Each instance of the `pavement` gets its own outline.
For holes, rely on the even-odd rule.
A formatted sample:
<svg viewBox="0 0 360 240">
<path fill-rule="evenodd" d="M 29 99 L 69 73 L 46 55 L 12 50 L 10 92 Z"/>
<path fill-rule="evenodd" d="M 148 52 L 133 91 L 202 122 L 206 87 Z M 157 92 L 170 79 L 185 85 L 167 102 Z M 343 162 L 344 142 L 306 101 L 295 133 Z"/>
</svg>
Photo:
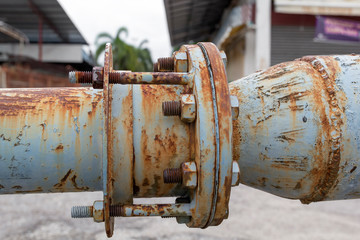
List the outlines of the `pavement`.
<svg viewBox="0 0 360 240">
<path fill-rule="evenodd" d="M 163 219 L 159 217 L 135 218 L 116 218 L 115 229 L 113 239 L 146 239 L 155 240 L 159 239 L 192 240 L 204 239 L 208 240 L 219 239 L 229 240 L 233 239 L 248 240 L 275 239 L 279 240 L 326 239 L 359 239 L 360 233 L 360 200 L 349 200 L 314 203 L 307 205 L 303 205 L 299 201 L 284 199 L 244 186 L 232 188 L 229 218 L 217 227 L 210 227 L 206 229 L 191 229 L 183 225 L 177 224 L 175 219 Z M 95 223 L 90 219 L 70 219 L 70 208 L 75 205 L 89 205 L 95 200 L 102 200 L 102 192 L 87 193 L 36 194 L 18 195 L 0 195 L 0 210 L 3 221 L 0 227 L 0 239 L 23 240 L 47 240 L 51 239 L 58 240 L 78 239 L 97 240 L 107 239 L 103 223 Z"/>
</svg>

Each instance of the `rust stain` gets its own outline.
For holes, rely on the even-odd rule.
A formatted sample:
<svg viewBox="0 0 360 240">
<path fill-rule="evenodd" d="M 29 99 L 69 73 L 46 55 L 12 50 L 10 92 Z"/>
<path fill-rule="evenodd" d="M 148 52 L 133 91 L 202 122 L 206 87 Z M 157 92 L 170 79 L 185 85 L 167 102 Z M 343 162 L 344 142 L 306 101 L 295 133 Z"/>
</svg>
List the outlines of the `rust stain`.
<svg viewBox="0 0 360 240">
<path fill-rule="evenodd" d="M 12 189 L 22 189 L 22 186 L 16 185 L 17 186 L 13 186 Z"/>
<path fill-rule="evenodd" d="M 72 168 L 71 170 L 70 168 L 66 174 L 65 174 L 63 178 L 60 179 L 60 182 L 54 185 L 55 188 L 59 189 L 63 188 L 66 184 L 67 181 L 69 177 L 73 172 Z"/>
<path fill-rule="evenodd" d="M 64 147 L 61 143 L 53 150 L 58 153 L 58 152 L 62 152 L 64 148 Z"/>
<path fill-rule="evenodd" d="M 278 158 L 273 160 L 271 166 L 273 168 L 277 168 L 289 170 L 298 171 L 305 171 L 307 170 L 308 162 L 308 158 L 306 157 L 300 158 L 302 157 L 281 157 L 283 158 Z"/>
<path fill-rule="evenodd" d="M 5 135 L 4 134 L 0 134 L 0 138 L 5 141 L 9 141 L 10 143 L 11 139 L 9 136 L 9 138 L 5 137 Z"/>
<path fill-rule="evenodd" d="M 322 57 L 320 58 L 310 56 L 299 59 L 308 63 L 316 70 L 316 74 L 313 75 L 315 88 L 316 87 L 323 90 L 326 94 L 326 100 L 329 106 L 328 116 L 323 106 L 320 114 L 322 120 L 321 125 L 323 130 L 318 139 L 316 148 L 323 144 L 319 140 L 323 134 L 325 135 L 328 147 L 328 152 L 327 161 L 325 164 L 325 169 L 318 169 L 314 168 L 311 174 L 316 174 L 314 179 L 318 179 L 317 183 L 313 188 L 313 192 L 301 200 L 302 203 L 308 204 L 311 202 L 324 200 L 330 190 L 336 185 L 341 157 L 341 135 L 342 137 L 341 127 L 343 123 L 343 110 L 338 106 L 337 92 L 335 85 L 336 76 L 341 70 L 336 61 L 334 61 L 332 57 Z M 317 102 L 318 107 L 324 104 L 318 91 L 314 93 L 314 98 Z M 325 62 L 324 66 L 319 59 L 321 59 Z M 316 83 L 316 79 L 320 79 L 320 83 Z M 319 161 L 324 156 L 320 155 Z M 322 148 L 320 150 L 319 154 L 321 154 Z"/>
<path fill-rule="evenodd" d="M 79 187 L 76 181 L 77 176 L 75 172 L 71 169 L 69 169 L 67 173 L 60 179 L 59 183 L 55 184 L 53 187 L 59 190 L 65 190 L 67 182 L 69 182 L 75 190 L 80 191 L 86 191 L 90 188 L 86 186 L 80 187 Z"/>
<path fill-rule="evenodd" d="M 73 178 L 72 176 L 70 180 L 75 189 L 81 191 L 86 191 L 90 188 L 86 186 L 80 187 L 78 186 L 76 182 L 77 175 L 75 174 L 74 173 Z"/>
<path fill-rule="evenodd" d="M 15 191 L 15 193 L 22 193 L 20 194 L 29 193 L 39 193 L 43 192 L 43 189 L 41 187 L 37 187 L 37 188 L 33 190 L 24 191 L 18 190 L 20 191 Z"/>
</svg>

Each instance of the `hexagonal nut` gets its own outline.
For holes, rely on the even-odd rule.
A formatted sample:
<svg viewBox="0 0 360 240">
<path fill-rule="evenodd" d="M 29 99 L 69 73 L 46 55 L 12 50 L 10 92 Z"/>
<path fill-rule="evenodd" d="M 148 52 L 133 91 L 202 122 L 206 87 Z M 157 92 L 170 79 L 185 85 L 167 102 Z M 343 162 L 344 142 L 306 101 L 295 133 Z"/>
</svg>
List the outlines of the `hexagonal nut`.
<svg viewBox="0 0 360 240">
<path fill-rule="evenodd" d="M 187 187 L 192 189 L 196 187 L 197 185 L 197 170 L 195 162 L 191 161 L 193 162 L 186 162 L 181 165 L 182 173 L 182 184 Z"/>
<path fill-rule="evenodd" d="M 190 123 L 194 121 L 196 117 L 196 103 L 195 96 L 191 94 L 185 94 L 181 96 L 181 120 L 187 123 Z"/>
<path fill-rule="evenodd" d="M 234 186 L 238 186 L 240 182 L 240 169 L 238 163 L 235 161 L 233 161 L 232 166 L 232 181 L 231 185 Z"/>
<path fill-rule="evenodd" d="M 174 71 L 177 72 L 188 72 L 188 61 L 186 52 L 178 51 L 173 54 L 174 60 Z"/>
<path fill-rule="evenodd" d="M 93 88 L 96 89 L 102 89 L 103 87 L 103 72 L 104 68 L 102 67 L 94 66 L 92 72 L 92 80 Z"/>
<path fill-rule="evenodd" d="M 104 208 L 103 201 L 99 200 L 95 201 L 94 200 L 93 209 L 93 218 L 94 222 L 104 222 Z"/>
<path fill-rule="evenodd" d="M 239 102 L 237 97 L 235 96 L 230 96 L 231 109 L 232 113 L 232 119 L 234 120 L 238 119 L 239 115 Z"/>
<path fill-rule="evenodd" d="M 223 61 L 224 66 L 226 69 L 227 63 L 227 57 L 225 52 L 224 51 L 220 51 L 220 55 Z"/>
</svg>

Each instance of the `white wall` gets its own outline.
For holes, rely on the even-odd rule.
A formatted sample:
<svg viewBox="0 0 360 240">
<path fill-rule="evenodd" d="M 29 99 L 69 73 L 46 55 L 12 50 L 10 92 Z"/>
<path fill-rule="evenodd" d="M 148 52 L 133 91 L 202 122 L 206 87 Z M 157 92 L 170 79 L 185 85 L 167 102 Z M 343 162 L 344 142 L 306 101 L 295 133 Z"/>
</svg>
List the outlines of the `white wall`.
<svg viewBox="0 0 360 240">
<path fill-rule="evenodd" d="M 43 44 L 42 49 L 42 61 L 45 62 L 59 62 L 57 63 L 65 62 L 78 63 L 82 62 L 82 44 Z M 38 44 L 29 44 L 25 45 L 15 44 L 0 44 L 0 52 L 6 53 L 14 55 L 20 55 L 32 58 L 38 60 Z"/>
</svg>

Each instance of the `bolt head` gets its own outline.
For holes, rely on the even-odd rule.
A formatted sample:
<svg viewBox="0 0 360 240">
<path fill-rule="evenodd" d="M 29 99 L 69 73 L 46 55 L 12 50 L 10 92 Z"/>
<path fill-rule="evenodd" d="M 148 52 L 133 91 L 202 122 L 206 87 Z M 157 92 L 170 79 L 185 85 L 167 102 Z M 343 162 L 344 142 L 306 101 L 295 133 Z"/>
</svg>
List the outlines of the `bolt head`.
<svg viewBox="0 0 360 240">
<path fill-rule="evenodd" d="M 188 72 L 188 61 L 186 52 L 178 51 L 173 54 L 174 58 L 175 68 L 174 66 L 174 71 L 177 72 Z"/>
<path fill-rule="evenodd" d="M 95 201 L 94 200 L 93 209 L 93 218 L 94 222 L 104 222 L 104 206 L 103 201 L 99 200 Z"/>
<path fill-rule="evenodd" d="M 185 94 L 181 96 L 181 120 L 187 123 L 190 123 L 194 121 L 196 117 L 196 105 L 195 96 L 191 94 Z"/>
<path fill-rule="evenodd" d="M 191 217 L 189 216 L 177 216 L 176 219 L 177 223 L 180 224 L 185 224 L 190 222 L 191 221 Z"/>
<path fill-rule="evenodd" d="M 230 96 L 231 109 L 232 113 L 232 119 L 234 120 L 238 119 L 239 115 L 239 102 L 237 97 L 235 96 Z"/>
<path fill-rule="evenodd" d="M 195 162 L 191 161 L 193 162 L 186 162 L 181 165 L 182 173 L 183 174 L 182 179 L 183 179 L 182 182 L 183 186 L 193 189 L 194 188 L 197 186 L 197 170 Z"/>
<path fill-rule="evenodd" d="M 240 182 L 240 169 L 238 163 L 235 161 L 233 161 L 232 166 L 232 186 L 238 186 Z"/>
</svg>

